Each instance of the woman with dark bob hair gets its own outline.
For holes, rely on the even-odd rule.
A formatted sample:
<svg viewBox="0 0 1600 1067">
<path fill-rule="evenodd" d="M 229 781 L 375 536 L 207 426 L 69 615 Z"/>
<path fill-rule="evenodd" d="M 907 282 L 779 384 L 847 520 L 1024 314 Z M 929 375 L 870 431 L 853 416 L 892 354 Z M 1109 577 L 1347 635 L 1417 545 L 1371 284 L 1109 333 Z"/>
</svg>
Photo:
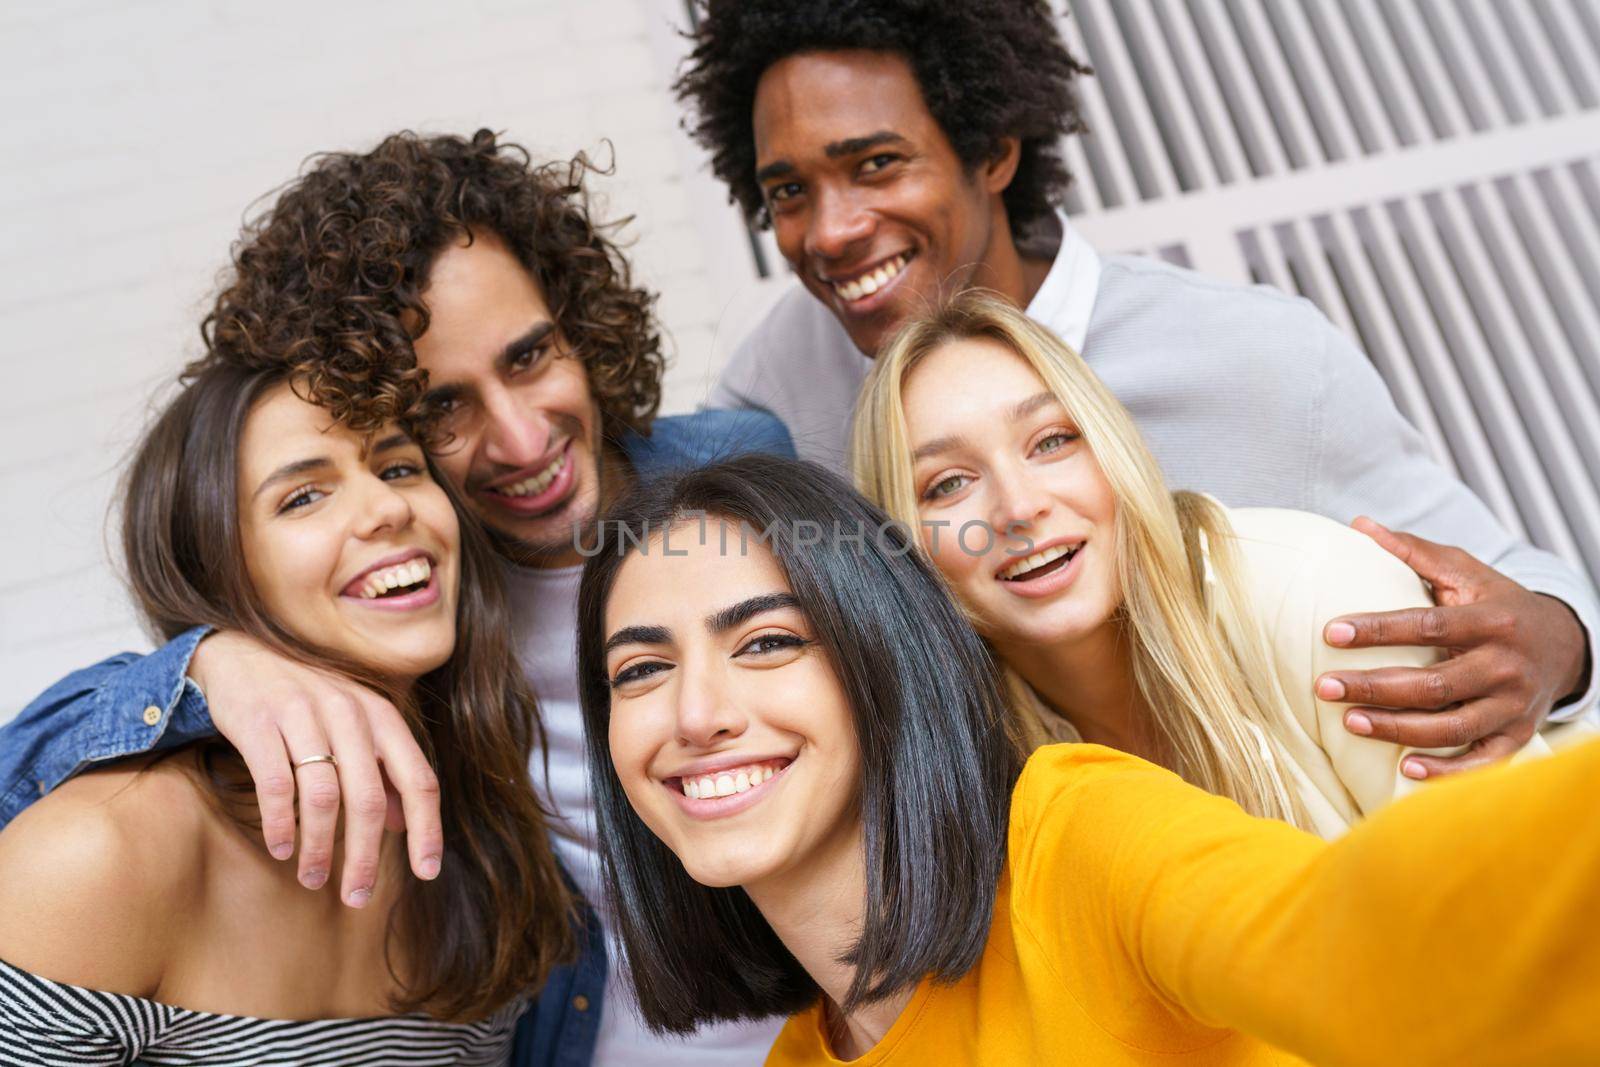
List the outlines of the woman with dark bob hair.
<svg viewBox="0 0 1600 1067">
<path fill-rule="evenodd" d="M 357 430 L 329 415 L 328 396 L 282 365 L 260 369 L 214 359 L 200 365 L 141 442 L 125 484 L 123 541 L 132 589 L 150 627 L 166 641 L 199 626 L 243 632 L 276 653 L 369 686 L 395 703 L 433 764 L 441 792 L 445 853 L 427 881 L 405 877 L 406 842 L 388 834 L 378 860 L 385 873 L 363 909 L 342 906 L 336 879 L 309 893 L 260 843 L 254 787 L 239 754 L 219 739 L 191 744 L 143 761 L 80 774 L 29 807 L 0 836 L 0 1048 L 43 1056 L 26 1062 L 487 1064 L 505 1062 L 517 1017 L 554 967 L 575 955 L 570 903 L 525 766 L 542 728 L 507 642 L 508 624 L 493 549 L 470 517 L 461 514 L 387 401 L 344 407 L 371 429 Z M 287 737 L 298 785 L 322 798 L 310 810 L 325 812 L 339 772 L 324 737 Z M 120 656 L 61 684 L 86 687 L 123 666 Z M 141 714 L 134 681 L 103 692 Z M 142 720 L 154 728 L 162 709 L 152 704 Z"/>
<path fill-rule="evenodd" d="M 607 884 L 645 1020 L 658 1030 L 685 1032 L 706 1021 L 792 1013 L 768 1064 L 1288 1063 L 1578 1063 L 1598 1057 L 1600 940 L 1591 918 L 1600 879 L 1600 819 L 1591 814 L 1600 798 L 1600 745 L 1439 783 L 1391 805 L 1332 845 L 1282 822 L 1259 818 L 1139 758 L 1088 743 L 1044 746 L 1023 762 L 1006 729 L 1006 708 L 994 664 L 904 530 L 819 466 L 750 456 L 642 489 L 615 509 L 580 589 L 579 672 Z"/>
</svg>

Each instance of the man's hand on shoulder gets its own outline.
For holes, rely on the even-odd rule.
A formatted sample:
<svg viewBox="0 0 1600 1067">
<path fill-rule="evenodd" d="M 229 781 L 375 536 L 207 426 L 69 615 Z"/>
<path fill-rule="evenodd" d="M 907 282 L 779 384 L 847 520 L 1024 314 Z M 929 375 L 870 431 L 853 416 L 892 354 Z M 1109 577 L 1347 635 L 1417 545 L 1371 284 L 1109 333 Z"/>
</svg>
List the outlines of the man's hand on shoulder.
<svg viewBox="0 0 1600 1067">
<path fill-rule="evenodd" d="M 299 881 L 308 888 L 320 888 L 329 878 L 340 807 L 344 807 L 345 827 L 341 899 L 350 906 L 363 906 L 371 897 L 378 876 L 380 847 L 385 828 L 406 830 L 410 867 L 420 879 L 436 878 L 443 855 L 438 779 L 399 711 L 389 701 L 357 683 L 286 658 L 244 635 L 224 631 L 207 637 L 198 647 L 188 672 L 204 693 L 213 723 L 244 759 L 256 785 L 266 847 L 275 858 L 286 859 L 295 852 L 297 797 L 299 812 Z M 308 758 L 331 755 L 336 762 L 305 762 Z"/>
<path fill-rule="evenodd" d="M 1338 647 L 1429 646 L 1449 649 L 1450 656 L 1431 667 L 1329 672 L 1315 682 L 1320 699 L 1357 704 L 1345 714 L 1345 727 L 1354 733 L 1412 748 L 1469 747 L 1456 757 L 1410 755 L 1402 763 L 1402 773 L 1416 779 L 1468 769 L 1514 754 L 1536 734 L 1555 703 L 1583 687 L 1587 645 L 1583 629 L 1565 603 L 1528 590 L 1462 550 L 1389 530 L 1365 517 L 1353 524 L 1432 585 L 1435 607 L 1339 617 L 1325 625 L 1324 640 Z"/>
</svg>

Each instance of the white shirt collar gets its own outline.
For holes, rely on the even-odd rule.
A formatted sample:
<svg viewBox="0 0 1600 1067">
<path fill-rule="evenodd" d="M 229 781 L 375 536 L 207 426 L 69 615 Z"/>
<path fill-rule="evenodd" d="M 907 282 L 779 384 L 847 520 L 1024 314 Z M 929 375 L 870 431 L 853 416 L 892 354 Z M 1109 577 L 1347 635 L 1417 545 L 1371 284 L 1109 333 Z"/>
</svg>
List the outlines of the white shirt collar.
<svg viewBox="0 0 1600 1067">
<path fill-rule="evenodd" d="M 1056 214 L 1061 230 L 1060 244 L 1046 277 L 1025 311 L 1030 317 L 1048 327 L 1077 352 L 1083 351 L 1101 276 L 1101 261 L 1095 250 L 1071 224 L 1065 212 L 1058 209 Z"/>
<path fill-rule="evenodd" d="M 1051 267 L 1039 289 L 1025 310 L 1029 317 L 1051 329 L 1075 351 L 1082 354 L 1101 276 L 1101 261 L 1097 252 L 1072 225 L 1065 211 L 1058 208 L 1055 214 L 1061 232 Z M 863 380 L 874 365 L 873 357 L 860 353 L 849 339 L 831 309 L 826 309 L 829 319 L 835 324 L 844 343 L 859 357 L 860 370 Z M 1043 234 L 1045 249 L 1029 249 L 1037 254 L 1048 254 L 1048 243 L 1054 234 Z"/>
</svg>

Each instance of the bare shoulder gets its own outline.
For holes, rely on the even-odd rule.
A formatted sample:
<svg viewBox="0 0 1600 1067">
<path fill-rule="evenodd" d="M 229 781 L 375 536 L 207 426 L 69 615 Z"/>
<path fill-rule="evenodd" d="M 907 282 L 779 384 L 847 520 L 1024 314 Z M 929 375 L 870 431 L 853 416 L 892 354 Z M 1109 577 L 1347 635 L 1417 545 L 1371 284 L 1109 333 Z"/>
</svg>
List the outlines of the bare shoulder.
<svg viewBox="0 0 1600 1067">
<path fill-rule="evenodd" d="M 158 985 L 176 929 L 202 872 L 210 813 L 193 777 L 186 772 L 184 755 L 149 764 L 127 765 L 82 774 L 61 786 L 17 817 L 0 835 L 0 959 L 55 981 L 132 995 L 150 995 Z"/>
</svg>

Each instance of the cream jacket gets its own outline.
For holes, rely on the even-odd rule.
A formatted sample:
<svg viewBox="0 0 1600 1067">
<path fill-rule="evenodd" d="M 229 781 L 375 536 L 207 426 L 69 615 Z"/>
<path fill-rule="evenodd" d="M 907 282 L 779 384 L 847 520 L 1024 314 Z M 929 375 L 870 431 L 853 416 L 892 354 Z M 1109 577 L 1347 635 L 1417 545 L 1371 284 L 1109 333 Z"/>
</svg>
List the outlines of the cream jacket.
<svg viewBox="0 0 1600 1067">
<path fill-rule="evenodd" d="M 1285 771 L 1320 835 L 1331 839 L 1388 802 L 1425 784 L 1400 774 L 1401 760 L 1416 750 L 1351 734 L 1342 723 L 1350 703 L 1322 701 L 1314 692 L 1314 682 L 1323 672 L 1398 666 L 1427 666 L 1443 658 L 1443 650 L 1421 647 L 1335 648 L 1322 640 L 1323 626 L 1338 615 L 1431 605 L 1428 589 L 1412 570 L 1357 530 L 1308 512 L 1269 508 L 1228 509 L 1252 602 L 1287 702 L 1286 714 L 1273 728 L 1292 761 Z M 1593 733 L 1587 723 L 1550 724 L 1516 758 L 1549 753 L 1551 744 L 1564 744 L 1579 733 Z M 1075 740 L 1075 731 L 1063 720 L 1050 715 L 1052 733 Z M 1460 749 L 1428 749 L 1429 753 L 1452 754 Z"/>
</svg>

